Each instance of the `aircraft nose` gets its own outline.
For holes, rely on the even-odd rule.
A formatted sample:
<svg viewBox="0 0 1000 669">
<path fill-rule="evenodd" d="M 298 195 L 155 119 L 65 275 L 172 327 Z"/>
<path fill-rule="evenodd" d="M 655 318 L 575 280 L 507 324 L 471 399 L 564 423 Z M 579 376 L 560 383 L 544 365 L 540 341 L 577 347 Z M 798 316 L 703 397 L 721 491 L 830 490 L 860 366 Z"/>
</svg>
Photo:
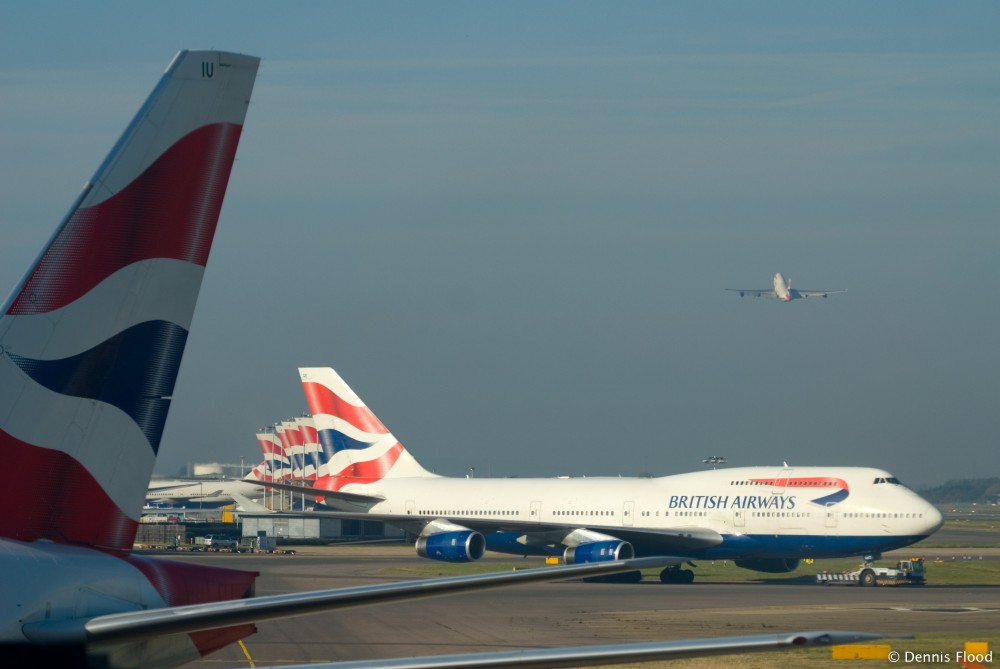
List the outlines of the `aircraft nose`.
<svg viewBox="0 0 1000 669">
<path fill-rule="evenodd" d="M 944 520 L 943 516 L 937 508 L 928 503 L 927 508 L 923 515 L 926 525 L 926 531 L 928 535 L 932 534 L 942 527 Z"/>
</svg>

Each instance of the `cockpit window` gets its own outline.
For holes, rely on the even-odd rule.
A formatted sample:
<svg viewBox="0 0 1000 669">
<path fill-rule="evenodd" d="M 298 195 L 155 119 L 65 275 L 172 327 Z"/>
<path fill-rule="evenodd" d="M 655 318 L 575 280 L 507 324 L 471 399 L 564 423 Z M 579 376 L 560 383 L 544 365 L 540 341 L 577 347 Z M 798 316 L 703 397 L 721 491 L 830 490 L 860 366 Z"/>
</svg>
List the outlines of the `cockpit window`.
<svg viewBox="0 0 1000 669">
<path fill-rule="evenodd" d="M 873 483 L 876 484 L 886 483 L 898 485 L 902 485 L 901 481 L 895 477 L 878 477 L 874 479 Z"/>
</svg>

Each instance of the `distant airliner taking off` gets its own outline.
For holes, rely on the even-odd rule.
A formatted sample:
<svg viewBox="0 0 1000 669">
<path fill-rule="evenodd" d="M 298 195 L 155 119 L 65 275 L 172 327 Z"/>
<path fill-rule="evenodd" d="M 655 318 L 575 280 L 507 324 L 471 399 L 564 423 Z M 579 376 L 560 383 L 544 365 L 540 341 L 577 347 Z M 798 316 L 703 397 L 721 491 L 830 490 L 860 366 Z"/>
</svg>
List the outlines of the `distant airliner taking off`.
<svg viewBox="0 0 1000 669">
<path fill-rule="evenodd" d="M 743 568 L 772 573 L 793 571 L 802 559 L 876 554 L 912 544 L 934 533 L 943 524 L 940 512 L 886 471 L 861 467 L 756 467 L 717 469 L 656 478 L 533 478 L 483 479 L 442 477 L 425 470 L 332 368 L 299 368 L 300 375 L 322 448 L 329 455 L 310 491 L 337 516 L 381 520 L 417 535 L 416 550 L 420 556 L 445 561 L 479 560 L 486 549 L 521 555 L 561 555 L 567 564 L 647 556 L 677 557 L 660 575 L 662 582 L 691 582 L 694 573 L 679 567 L 690 559 L 730 559 Z"/>
<path fill-rule="evenodd" d="M 786 302 L 801 298 L 820 297 L 825 298 L 830 294 L 834 293 L 847 292 L 847 289 L 827 290 L 805 290 L 792 288 L 790 280 L 786 280 L 780 272 L 773 276 L 773 289 L 747 289 L 727 288 L 726 290 L 738 292 L 741 297 L 748 295 L 758 297 L 774 298 Z"/>
</svg>

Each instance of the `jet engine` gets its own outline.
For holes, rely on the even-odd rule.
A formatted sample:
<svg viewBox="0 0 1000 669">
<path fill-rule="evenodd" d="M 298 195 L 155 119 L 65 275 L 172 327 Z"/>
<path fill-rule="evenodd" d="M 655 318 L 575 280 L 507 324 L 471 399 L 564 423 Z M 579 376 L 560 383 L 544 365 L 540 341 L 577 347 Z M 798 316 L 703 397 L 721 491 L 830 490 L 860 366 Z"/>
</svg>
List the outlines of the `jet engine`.
<svg viewBox="0 0 1000 669">
<path fill-rule="evenodd" d="M 759 558 L 761 559 L 737 560 L 734 563 L 739 567 L 756 571 L 768 573 L 785 573 L 793 571 L 800 565 L 800 559 L 776 558 Z"/>
<path fill-rule="evenodd" d="M 608 540 L 583 543 L 576 546 L 567 547 L 564 553 L 564 563 L 570 564 L 631 559 L 635 556 L 631 543 L 619 540 Z"/>
<path fill-rule="evenodd" d="M 473 530 L 458 531 L 440 532 L 418 537 L 416 544 L 416 551 L 419 556 L 436 560 L 452 562 L 468 562 L 478 560 L 485 554 L 485 540 L 482 534 Z"/>
</svg>

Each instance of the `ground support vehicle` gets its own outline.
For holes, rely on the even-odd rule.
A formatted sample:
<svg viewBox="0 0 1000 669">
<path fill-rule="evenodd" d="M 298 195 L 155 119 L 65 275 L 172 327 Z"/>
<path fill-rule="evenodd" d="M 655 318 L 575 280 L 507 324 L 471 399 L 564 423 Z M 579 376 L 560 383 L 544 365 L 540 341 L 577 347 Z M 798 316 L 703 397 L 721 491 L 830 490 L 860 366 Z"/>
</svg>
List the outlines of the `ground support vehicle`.
<svg viewBox="0 0 1000 669">
<path fill-rule="evenodd" d="M 848 572 L 836 573 L 825 571 L 816 575 L 817 584 L 829 585 L 833 584 L 856 585 L 867 587 L 897 585 L 923 585 L 926 580 L 923 558 L 916 557 L 911 559 L 898 561 L 893 567 L 882 567 L 874 565 L 872 561 L 866 560 L 860 569 Z"/>
<path fill-rule="evenodd" d="M 196 537 L 195 544 L 203 547 L 207 550 L 233 550 L 237 548 L 238 543 L 236 539 L 224 535 L 210 534 L 203 537 Z"/>
</svg>

